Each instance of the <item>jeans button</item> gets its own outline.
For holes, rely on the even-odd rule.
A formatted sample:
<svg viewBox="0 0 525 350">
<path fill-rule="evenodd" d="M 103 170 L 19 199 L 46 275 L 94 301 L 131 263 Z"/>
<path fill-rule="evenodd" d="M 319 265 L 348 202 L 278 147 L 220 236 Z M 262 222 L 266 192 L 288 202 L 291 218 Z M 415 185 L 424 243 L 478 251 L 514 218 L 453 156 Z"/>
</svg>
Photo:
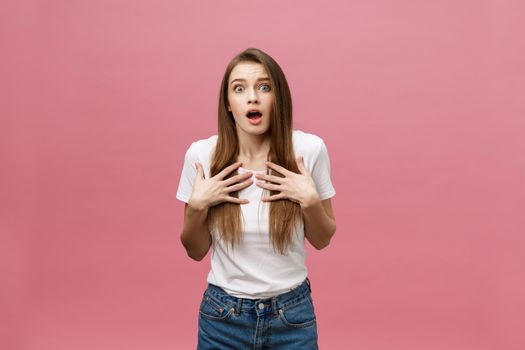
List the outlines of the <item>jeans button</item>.
<svg viewBox="0 0 525 350">
<path fill-rule="evenodd" d="M 258 306 L 258 308 L 262 310 L 263 308 L 264 310 L 264 306 L 265 307 L 263 303 L 259 303 Z"/>
</svg>

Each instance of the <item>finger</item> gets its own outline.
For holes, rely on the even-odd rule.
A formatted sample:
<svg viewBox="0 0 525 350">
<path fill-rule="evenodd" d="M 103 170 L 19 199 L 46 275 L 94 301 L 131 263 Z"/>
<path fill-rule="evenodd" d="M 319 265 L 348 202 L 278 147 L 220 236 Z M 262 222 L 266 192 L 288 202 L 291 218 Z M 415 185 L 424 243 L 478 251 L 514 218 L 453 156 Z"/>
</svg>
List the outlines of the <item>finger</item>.
<svg viewBox="0 0 525 350">
<path fill-rule="evenodd" d="M 262 197 L 262 201 L 266 202 L 273 201 L 281 199 L 285 199 L 287 197 L 283 196 L 285 195 L 281 193 L 279 194 L 267 197 Z"/>
<path fill-rule="evenodd" d="M 290 175 L 291 173 L 290 171 L 283 167 L 274 163 L 267 161 L 266 164 L 269 167 L 275 170 L 279 173 L 285 176 Z"/>
<path fill-rule="evenodd" d="M 260 182 L 255 183 L 260 187 L 261 187 L 265 189 L 278 191 L 282 191 L 282 186 L 268 183 Z"/>
<path fill-rule="evenodd" d="M 242 165 L 242 162 L 236 162 L 229 166 L 224 169 L 216 175 L 218 178 L 218 179 L 222 180 L 224 177 L 237 168 Z"/>
<path fill-rule="evenodd" d="M 240 182 L 242 180 L 247 179 L 252 177 L 253 173 L 249 172 L 248 173 L 240 174 L 233 176 L 225 180 L 223 180 L 223 182 L 225 186 L 229 186 L 236 183 Z"/>
<path fill-rule="evenodd" d="M 297 159 L 297 163 L 298 167 L 302 174 L 308 173 L 304 163 L 304 158 L 305 157 L 301 156 Z"/>
<path fill-rule="evenodd" d="M 227 202 L 229 202 L 237 204 L 245 204 L 249 203 L 249 200 L 247 199 L 243 199 L 229 196 L 225 198 L 226 203 Z"/>
<path fill-rule="evenodd" d="M 203 174 L 204 173 L 202 167 L 202 165 L 198 162 L 196 162 L 195 165 L 196 165 L 197 173 L 197 179 L 202 179 L 204 177 Z"/>
<path fill-rule="evenodd" d="M 253 183 L 254 182 L 250 179 L 247 180 L 243 182 L 226 188 L 227 193 L 230 193 L 244 188 L 247 187 Z"/>
<path fill-rule="evenodd" d="M 255 176 L 257 177 L 256 178 L 260 180 L 265 180 L 269 182 L 280 184 L 284 183 L 285 179 L 285 178 L 277 176 L 272 175 L 268 175 L 260 174 Z"/>
</svg>

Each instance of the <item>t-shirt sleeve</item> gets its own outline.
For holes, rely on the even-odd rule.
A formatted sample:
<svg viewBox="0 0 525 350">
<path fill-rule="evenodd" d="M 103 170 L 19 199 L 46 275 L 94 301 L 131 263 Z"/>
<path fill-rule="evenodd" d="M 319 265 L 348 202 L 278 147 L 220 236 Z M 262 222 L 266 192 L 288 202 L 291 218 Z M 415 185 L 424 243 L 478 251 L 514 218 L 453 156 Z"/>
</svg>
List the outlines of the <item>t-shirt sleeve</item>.
<svg viewBox="0 0 525 350">
<path fill-rule="evenodd" d="M 198 161 L 198 157 L 196 151 L 196 145 L 194 141 L 187 150 L 185 154 L 183 166 L 176 195 L 176 198 L 188 204 L 188 202 L 193 190 L 193 186 L 197 173 L 196 165 L 194 164 Z"/>
<path fill-rule="evenodd" d="M 321 200 L 327 199 L 333 197 L 336 193 L 331 181 L 330 174 L 330 161 L 328 151 L 324 141 L 321 141 L 320 149 L 317 156 L 314 161 L 312 168 L 311 174 L 316 184 L 317 190 Z"/>
</svg>

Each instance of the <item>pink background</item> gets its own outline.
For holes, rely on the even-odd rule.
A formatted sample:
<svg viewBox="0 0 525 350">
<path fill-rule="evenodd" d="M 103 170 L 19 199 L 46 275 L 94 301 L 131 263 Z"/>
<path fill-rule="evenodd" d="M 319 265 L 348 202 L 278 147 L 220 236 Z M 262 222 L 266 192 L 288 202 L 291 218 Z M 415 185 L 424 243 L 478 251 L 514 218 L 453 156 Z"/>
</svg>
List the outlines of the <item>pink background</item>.
<svg viewBox="0 0 525 350">
<path fill-rule="evenodd" d="M 230 58 L 250 45 L 265 50 L 283 66 L 293 92 L 295 128 L 319 135 L 325 140 L 332 160 L 332 180 L 338 194 L 333 199 L 338 230 L 330 246 L 320 252 L 308 246 L 308 261 L 318 322 L 321 349 L 389 350 L 524 349 L 524 324 L 525 142 L 524 59 L 525 7 L 520 0 L 446 1 L 369 0 L 320 2 L 288 1 L 10 1 L 0 4 L 0 278 L 0 349 L 13 350 L 193 349 L 196 345 L 198 306 L 206 284 L 210 256 L 198 264 L 188 258 L 179 241 L 184 204 L 175 199 L 184 153 L 191 142 L 216 133 L 216 111 L 220 80 Z"/>
</svg>

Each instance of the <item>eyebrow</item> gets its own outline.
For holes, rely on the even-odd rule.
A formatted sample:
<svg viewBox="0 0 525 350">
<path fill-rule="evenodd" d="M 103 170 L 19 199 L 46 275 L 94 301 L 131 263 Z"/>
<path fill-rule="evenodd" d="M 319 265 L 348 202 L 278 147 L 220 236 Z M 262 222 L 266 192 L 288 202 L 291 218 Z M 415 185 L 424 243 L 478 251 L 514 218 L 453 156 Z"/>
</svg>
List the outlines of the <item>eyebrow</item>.
<svg viewBox="0 0 525 350">
<path fill-rule="evenodd" d="M 272 80 L 268 77 L 264 77 L 257 79 L 257 81 L 268 81 Z M 239 78 L 232 80 L 233 81 L 229 84 L 232 84 L 237 81 L 241 81 L 244 82 L 247 80 L 240 78 Z"/>
</svg>

